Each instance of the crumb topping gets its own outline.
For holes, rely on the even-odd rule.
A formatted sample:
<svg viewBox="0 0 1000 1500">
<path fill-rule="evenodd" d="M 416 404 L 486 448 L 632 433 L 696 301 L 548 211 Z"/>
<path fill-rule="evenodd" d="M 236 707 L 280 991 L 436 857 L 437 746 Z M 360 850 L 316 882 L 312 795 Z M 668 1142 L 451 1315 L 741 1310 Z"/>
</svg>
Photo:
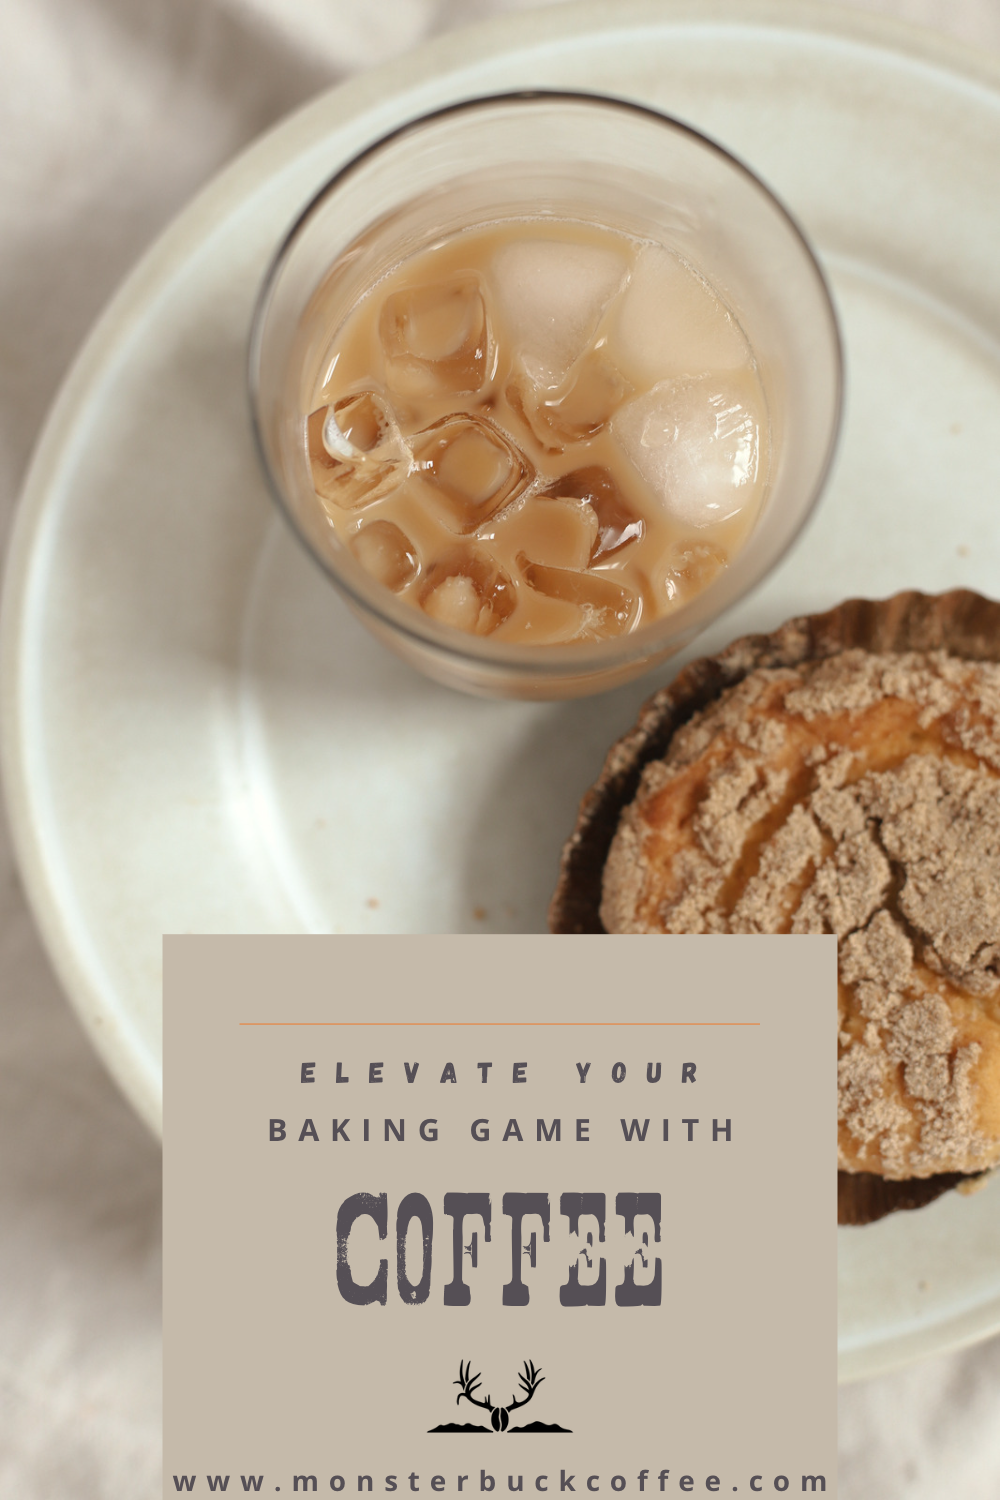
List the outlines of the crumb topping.
<svg viewBox="0 0 1000 1500">
<path fill-rule="evenodd" d="M 625 812 L 606 865 L 601 919 L 610 932 L 834 933 L 840 941 L 840 1092 L 841 1166 L 896 1177 L 979 1170 L 1000 1160 L 1000 1097 L 984 1098 L 983 1078 L 1000 1081 L 1000 666 L 951 658 L 946 653 L 879 655 L 856 650 L 800 667 L 756 670 L 677 732 L 665 759 L 647 767 L 635 803 Z"/>
</svg>

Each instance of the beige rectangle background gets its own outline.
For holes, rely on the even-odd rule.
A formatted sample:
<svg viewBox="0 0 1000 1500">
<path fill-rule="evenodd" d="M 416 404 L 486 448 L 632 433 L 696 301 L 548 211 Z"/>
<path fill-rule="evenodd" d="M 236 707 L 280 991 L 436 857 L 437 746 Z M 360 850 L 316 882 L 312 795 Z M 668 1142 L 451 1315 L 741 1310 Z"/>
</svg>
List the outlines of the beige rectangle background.
<svg viewBox="0 0 1000 1500">
<path fill-rule="evenodd" d="M 520 1492 L 625 1495 L 836 1493 L 836 943 L 832 937 L 169 937 L 165 943 L 165 1494 L 221 1492 L 367 1494 L 444 1495 Z M 337 1213 L 355 1193 L 386 1199 L 386 1238 L 364 1214 L 345 1239 L 341 1256 L 356 1286 L 373 1282 L 385 1261 L 385 1300 L 353 1306 L 338 1287 Z M 492 1230 L 470 1216 L 461 1235 L 468 1306 L 445 1306 L 443 1289 L 453 1278 L 453 1218 L 444 1212 L 444 1193 L 488 1193 Z M 424 1263 L 417 1219 L 406 1232 L 400 1283 L 396 1215 L 403 1197 L 421 1193 L 432 1215 L 429 1295 L 412 1300 Z M 527 1361 L 545 1377 L 498 1434 L 490 1411 L 461 1398 L 460 1363 L 482 1378 L 473 1395 L 509 1412 Z M 605 1260 L 605 1305 L 564 1306 L 559 1295 L 575 1263 L 580 1284 L 592 1283 Z M 606 1237 L 586 1214 L 572 1233 L 562 1194 L 604 1194 Z M 526 1217 L 517 1238 L 502 1200 L 509 1193 L 546 1194 L 550 1218 Z M 659 1261 L 660 1305 L 618 1305 L 627 1264 L 638 1287 L 652 1280 Z M 660 1226 L 640 1212 L 629 1234 L 619 1194 L 659 1194 Z M 516 1257 L 528 1305 L 503 1305 Z M 447 1423 L 484 1425 L 486 1432 L 431 1432 Z M 514 1432 L 531 1421 L 568 1431 Z"/>
</svg>

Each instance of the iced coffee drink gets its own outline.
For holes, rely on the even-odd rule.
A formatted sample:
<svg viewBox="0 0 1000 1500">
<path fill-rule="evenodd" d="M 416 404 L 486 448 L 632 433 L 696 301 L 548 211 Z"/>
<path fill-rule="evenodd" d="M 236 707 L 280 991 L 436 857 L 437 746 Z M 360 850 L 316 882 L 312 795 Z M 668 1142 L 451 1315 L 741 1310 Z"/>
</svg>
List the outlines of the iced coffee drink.
<svg viewBox="0 0 1000 1500">
<path fill-rule="evenodd" d="M 684 606 L 726 568 L 750 533 L 767 487 L 770 457 L 769 410 L 753 350 L 731 307 L 695 266 L 664 245 L 589 223 L 537 218 L 497 222 L 456 233 L 393 266 L 330 333 L 301 422 L 315 498 L 337 536 L 371 577 L 428 618 L 477 636 L 520 645 L 573 645 L 628 634 Z"/>
<path fill-rule="evenodd" d="M 822 487 L 839 421 L 840 371 L 838 332 L 823 278 L 796 224 L 752 172 L 689 127 L 632 103 L 585 95 L 535 92 L 463 101 L 406 124 L 363 149 L 312 197 L 274 258 L 254 315 L 249 372 L 256 441 L 272 493 L 295 532 L 365 626 L 410 664 L 449 686 L 486 695 L 552 698 L 599 691 L 639 674 L 681 648 L 769 572 L 801 528 Z"/>
</svg>

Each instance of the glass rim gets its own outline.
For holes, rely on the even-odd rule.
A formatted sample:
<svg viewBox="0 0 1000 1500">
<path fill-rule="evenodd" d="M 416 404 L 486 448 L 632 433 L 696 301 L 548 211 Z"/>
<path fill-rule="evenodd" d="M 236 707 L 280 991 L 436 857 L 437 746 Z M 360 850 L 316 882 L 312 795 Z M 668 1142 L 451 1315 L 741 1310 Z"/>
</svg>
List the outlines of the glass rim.
<svg viewBox="0 0 1000 1500">
<path fill-rule="evenodd" d="M 813 516 L 832 467 L 843 420 L 845 376 L 844 344 L 829 282 L 812 244 L 792 212 L 753 169 L 714 139 L 681 119 L 643 104 L 614 95 L 582 90 L 533 88 L 469 96 L 409 118 L 365 146 L 322 182 L 303 206 L 273 252 L 256 298 L 250 326 L 246 365 L 253 443 L 273 501 L 307 554 L 352 605 L 390 630 L 449 657 L 500 670 L 533 671 L 536 676 L 556 678 L 594 673 L 646 658 L 652 662 L 668 653 L 674 640 L 678 649 L 742 599 L 783 560 Z M 561 102 L 627 112 L 687 137 L 735 171 L 770 204 L 790 232 L 815 280 L 830 337 L 833 385 L 832 413 L 825 448 L 800 518 L 761 574 L 742 580 L 720 605 L 711 607 L 721 591 L 711 583 L 689 601 L 626 634 L 586 643 L 569 642 L 544 645 L 497 642 L 433 620 L 377 583 L 351 579 L 315 547 L 286 496 L 269 460 L 259 409 L 261 344 L 271 298 L 289 253 L 323 203 L 373 157 L 422 128 L 457 115 L 500 105 L 544 104 Z M 728 567 L 717 578 L 721 586 L 733 573 Z M 753 541 L 754 525 L 737 558 Z"/>
</svg>

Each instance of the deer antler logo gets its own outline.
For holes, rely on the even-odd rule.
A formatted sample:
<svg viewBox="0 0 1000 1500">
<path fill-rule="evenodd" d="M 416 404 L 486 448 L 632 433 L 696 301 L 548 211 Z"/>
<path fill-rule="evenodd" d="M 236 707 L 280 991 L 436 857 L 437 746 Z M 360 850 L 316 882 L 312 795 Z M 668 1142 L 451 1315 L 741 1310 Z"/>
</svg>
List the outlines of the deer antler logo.
<svg viewBox="0 0 1000 1500">
<path fill-rule="evenodd" d="M 456 1401 L 456 1405 L 464 1398 L 472 1404 L 490 1412 L 492 1429 L 500 1433 L 508 1429 L 511 1412 L 527 1404 L 544 1378 L 531 1362 L 525 1361 L 524 1371 L 517 1376 L 521 1387 L 521 1397 L 513 1396 L 507 1406 L 494 1406 L 489 1394 L 484 1401 L 476 1399 L 474 1394 L 481 1382 L 480 1374 L 471 1376 L 471 1360 L 466 1364 L 460 1363 L 460 1377 L 455 1383 L 463 1387 Z"/>
<path fill-rule="evenodd" d="M 472 1374 L 471 1361 L 460 1361 L 458 1380 L 452 1382 L 461 1388 L 456 1401 L 457 1406 L 465 1398 L 471 1405 L 489 1413 L 489 1426 L 449 1423 L 430 1429 L 436 1433 L 451 1433 L 475 1431 L 488 1432 L 491 1428 L 496 1433 L 543 1432 L 567 1432 L 571 1430 L 555 1424 L 533 1422 L 525 1426 L 510 1426 L 510 1420 L 513 1413 L 529 1403 L 544 1380 L 539 1368 L 530 1361 L 525 1361 L 523 1369 L 517 1376 L 520 1390 L 505 1404 L 495 1404 L 489 1394 L 482 1400 L 475 1394 L 481 1389 L 482 1379 L 480 1373 Z"/>
</svg>

